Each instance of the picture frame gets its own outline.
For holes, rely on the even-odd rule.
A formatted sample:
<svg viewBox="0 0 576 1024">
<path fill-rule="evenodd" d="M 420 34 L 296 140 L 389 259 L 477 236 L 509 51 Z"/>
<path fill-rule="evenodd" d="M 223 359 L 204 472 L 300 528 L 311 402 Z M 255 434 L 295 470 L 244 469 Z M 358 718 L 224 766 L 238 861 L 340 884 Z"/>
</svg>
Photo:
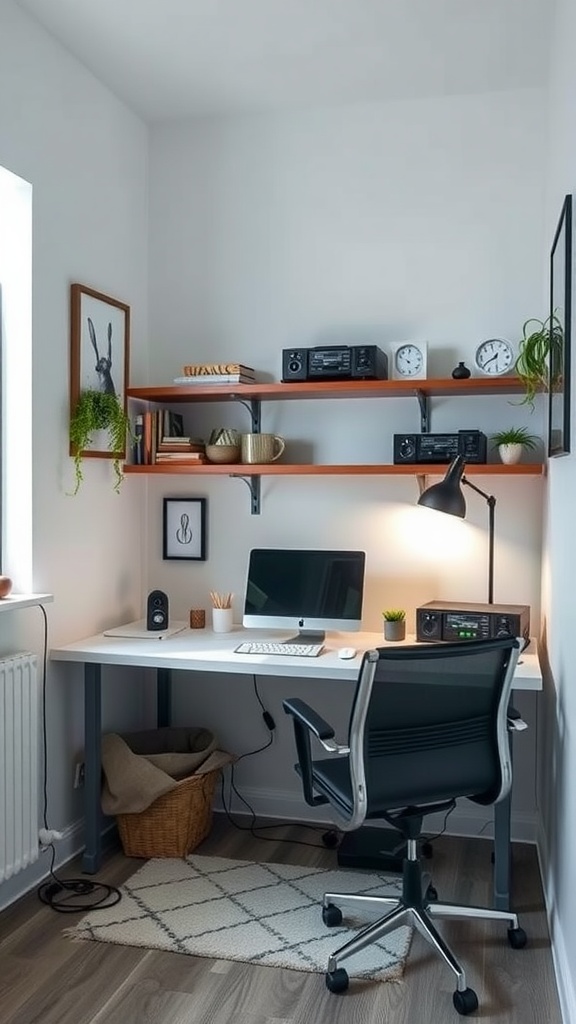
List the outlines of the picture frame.
<svg viewBox="0 0 576 1024">
<path fill-rule="evenodd" d="M 206 522 L 207 498 L 163 498 L 163 560 L 195 560 L 202 561 L 206 560 Z"/>
<path fill-rule="evenodd" d="M 565 197 L 553 241 L 550 256 L 550 317 L 549 321 L 550 339 L 548 366 L 548 457 L 569 454 L 571 445 L 570 428 L 571 337 L 572 293 L 572 197 L 569 193 Z"/>
<path fill-rule="evenodd" d="M 70 287 L 70 409 L 73 416 L 81 393 L 88 390 L 116 394 L 120 404 L 126 413 L 127 406 L 126 390 L 129 384 L 130 307 L 123 302 L 79 283 L 73 283 Z M 127 450 L 115 453 L 109 450 L 107 430 L 94 431 L 91 446 L 81 453 L 83 457 L 110 458 L 125 458 Z"/>
</svg>

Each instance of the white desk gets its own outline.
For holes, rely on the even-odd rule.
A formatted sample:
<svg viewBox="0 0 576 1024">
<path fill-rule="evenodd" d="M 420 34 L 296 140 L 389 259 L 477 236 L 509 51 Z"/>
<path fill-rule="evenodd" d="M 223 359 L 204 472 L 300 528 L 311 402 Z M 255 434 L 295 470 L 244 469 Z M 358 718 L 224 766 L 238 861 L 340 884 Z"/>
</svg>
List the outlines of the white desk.
<svg viewBox="0 0 576 1024">
<path fill-rule="evenodd" d="M 325 652 L 316 658 L 240 655 L 233 651 L 243 641 L 287 639 L 290 634 L 271 631 L 246 630 L 236 626 L 230 634 L 216 634 L 209 630 L 185 630 L 165 639 L 133 639 L 96 635 L 50 651 L 51 660 L 82 663 L 84 667 L 85 780 L 84 785 L 85 847 L 82 869 L 89 874 L 98 871 L 101 861 L 101 821 L 100 798 L 101 774 L 101 667 L 107 665 L 155 668 L 157 675 L 157 721 L 159 726 L 171 724 L 171 669 L 198 672 L 226 672 L 238 674 L 344 680 L 356 681 L 363 651 L 384 645 L 382 633 L 336 633 L 327 635 Z M 509 903 L 510 879 L 510 797 L 495 806 L 495 845 L 494 900 L 497 908 L 506 909 Z M 520 657 L 513 685 L 516 690 L 542 690 L 542 677 L 534 640 Z M 345 646 L 355 647 L 359 653 L 353 660 L 340 660 L 337 655 L 338 649 Z M 404 644 L 416 642 L 413 636 L 407 638 Z"/>
</svg>

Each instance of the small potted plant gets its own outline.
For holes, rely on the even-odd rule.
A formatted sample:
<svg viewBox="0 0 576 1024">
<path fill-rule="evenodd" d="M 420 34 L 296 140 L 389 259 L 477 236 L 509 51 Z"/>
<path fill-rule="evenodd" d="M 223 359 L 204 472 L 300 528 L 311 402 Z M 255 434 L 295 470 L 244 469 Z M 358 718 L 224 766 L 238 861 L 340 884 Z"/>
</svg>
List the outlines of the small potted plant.
<svg viewBox="0 0 576 1024">
<path fill-rule="evenodd" d="M 400 609 L 389 609 L 382 612 L 384 623 L 384 638 L 388 641 L 401 641 L 405 639 L 406 632 L 405 611 Z"/>
<path fill-rule="evenodd" d="M 491 441 L 494 447 L 497 447 L 502 462 L 506 464 L 515 464 L 519 462 L 521 458 L 523 450 L 534 450 L 538 442 L 538 438 L 534 435 L 530 434 L 524 426 L 519 428 L 509 428 L 498 432 L 491 436 Z"/>
<path fill-rule="evenodd" d="M 93 432 L 100 430 L 107 430 L 109 439 L 109 449 L 113 456 L 113 465 L 115 473 L 114 489 L 118 492 L 123 476 L 121 461 L 125 456 L 127 434 L 131 435 L 129 419 L 117 395 L 101 391 L 87 389 L 81 392 L 70 420 L 69 430 L 70 450 L 74 460 L 75 478 L 75 488 L 72 494 L 76 496 L 83 479 L 82 464 L 83 454 L 91 445 Z"/>
</svg>

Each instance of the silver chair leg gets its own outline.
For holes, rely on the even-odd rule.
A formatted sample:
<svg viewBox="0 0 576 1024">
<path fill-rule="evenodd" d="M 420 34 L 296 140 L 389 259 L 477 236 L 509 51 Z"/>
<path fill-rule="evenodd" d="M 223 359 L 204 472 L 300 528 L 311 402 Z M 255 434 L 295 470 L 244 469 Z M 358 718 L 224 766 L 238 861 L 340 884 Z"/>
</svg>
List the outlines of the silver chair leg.
<svg viewBox="0 0 576 1024">
<path fill-rule="evenodd" d="M 327 972 L 334 972 L 338 966 L 338 961 L 346 958 L 377 941 L 384 935 L 400 926 L 410 915 L 410 910 L 400 905 L 385 917 L 366 927 L 360 933 L 330 955 L 328 961 Z"/>
<path fill-rule="evenodd" d="M 507 921 L 510 928 L 518 929 L 518 919 L 516 914 L 510 911 L 503 911 L 474 906 L 459 905 L 451 903 L 443 903 L 434 901 L 427 905 L 426 911 L 432 918 L 449 919 L 475 919 Z"/>
<path fill-rule="evenodd" d="M 428 917 L 427 913 L 411 907 L 411 915 L 415 925 L 420 933 L 440 954 L 445 961 L 455 974 L 457 979 L 457 990 L 461 992 L 465 991 L 467 987 L 465 973 L 459 962 L 455 957 L 451 950 L 432 922 Z"/>
<path fill-rule="evenodd" d="M 323 907 L 326 908 L 330 903 L 334 903 L 339 907 L 342 905 L 353 907 L 355 905 L 365 907 L 373 907 L 376 911 L 386 907 L 394 907 L 400 902 L 400 896 L 369 896 L 353 894 L 331 893 L 325 893 L 323 899 Z"/>
</svg>

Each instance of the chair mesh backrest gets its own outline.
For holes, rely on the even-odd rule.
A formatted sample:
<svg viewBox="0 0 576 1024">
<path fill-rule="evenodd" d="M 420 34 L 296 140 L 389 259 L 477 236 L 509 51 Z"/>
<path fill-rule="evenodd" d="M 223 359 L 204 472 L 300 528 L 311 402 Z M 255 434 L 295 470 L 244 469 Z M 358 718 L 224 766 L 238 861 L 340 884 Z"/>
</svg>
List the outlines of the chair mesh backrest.
<svg viewBox="0 0 576 1024">
<path fill-rule="evenodd" d="M 478 802 L 489 803 L 502 794 L 503 774 L 510 773 L 505 721 L 511 675 L 508 668 L 516 641 L 507 638 L 501 641 L 484 641 L 437 646 L 379 649 L 372 683 L 368 693 L 363 693 L 361 674 L 350 721 L 351 774 L 363 763 L 369 812 L 379 805 L 396 800 L 401 804 L 430 802 L 460 796 L 470 796 Z"/>
</svg>

